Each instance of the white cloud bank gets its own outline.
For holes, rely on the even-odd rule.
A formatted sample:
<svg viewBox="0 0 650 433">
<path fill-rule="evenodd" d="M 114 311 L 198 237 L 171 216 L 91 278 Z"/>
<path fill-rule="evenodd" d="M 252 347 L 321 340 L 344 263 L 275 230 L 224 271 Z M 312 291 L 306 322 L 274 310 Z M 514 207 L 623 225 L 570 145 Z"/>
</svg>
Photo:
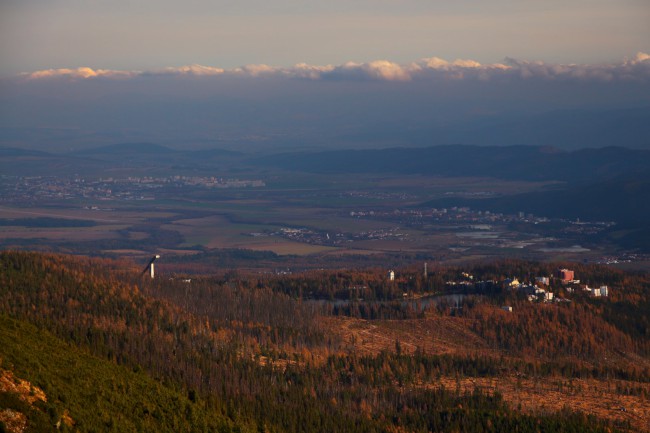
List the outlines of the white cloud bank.
<svg viewBox="0 0 650 433">
<path fill-rule="evenodd" d="M 89 67 L 80 67 L 75 69 L 61 68 L 63 69 L 50 69 L 21 74 L 20 77 L 36 80 L 43 79 L 59 78 L 78 79 L 83 79 L 103 77 L 116 78 L 126 78 L 136 76 L 141 72 L 97 69 L 93 69 Z"/>
<path fill-rule="evenodd" d="M 52 69 L 20 74 L 19 77 L 28 80 L 59 79 L 125 79 L 143 76 L 171 75 L 200 77 L 205 76 L 282 77 L 315 80 L 356 80 L 409 81 L 436 78 L 457 80 L 468 79 L 490 80 L 505 78 L 561 80 L 613 81 L 617 80 L 650 81 L 650 54 L 639 52 L 634 58 L 625 60 L 619 63 L 601 64 L 556 64 L 541 62 L 534 62 L 507 58 L 503 63 L 483 64 L 473 60 L 458 59 L 451 62 L 437 57 L 427 58 L 407 64 L 400 64 L 385 60 L 379 60 L 366 63 L 349 62 L 338 66 L 328 65 L 324 66 L 301 64 L 286 68 L 263 65 L 249 65 L 233 69 L 196 65 L 173 67 L 147 71 L 133 71 L 94 69 L 87 67 L 72 69 Z"/>
</svg>

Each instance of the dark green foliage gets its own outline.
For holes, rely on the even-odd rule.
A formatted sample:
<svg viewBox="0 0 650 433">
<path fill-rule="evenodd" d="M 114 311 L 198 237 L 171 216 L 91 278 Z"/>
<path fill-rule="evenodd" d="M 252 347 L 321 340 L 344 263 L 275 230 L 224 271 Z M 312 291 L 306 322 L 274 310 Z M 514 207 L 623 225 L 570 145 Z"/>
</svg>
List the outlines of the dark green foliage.
<svg viewBox="0 0 650 433">
<path fill-rule="evenodd" d="M 75 347 L 64 343 L 45 331 L 23 322 L 0 316 L 0 354 L 4 364 L 12 364 L 15 375 L 43 389 L 48 398 L 42 409 L 31 408 L 12 394 L 0 393 L 0 407 L 14 408 L 26 414 L 31 431 L 55 431 L 53 427 L 60 419 L 66 409 L 75 423 L 76 431 L 114 431 L 118 432 L 139 431 L 163 432 L 200 431 L 231 431 L 231 424 L 195 402 L 191 402 L 178 392 L 167 388 L 142 373 L 135 373 L 125 368 L 95 357 Z"/>
</svg>

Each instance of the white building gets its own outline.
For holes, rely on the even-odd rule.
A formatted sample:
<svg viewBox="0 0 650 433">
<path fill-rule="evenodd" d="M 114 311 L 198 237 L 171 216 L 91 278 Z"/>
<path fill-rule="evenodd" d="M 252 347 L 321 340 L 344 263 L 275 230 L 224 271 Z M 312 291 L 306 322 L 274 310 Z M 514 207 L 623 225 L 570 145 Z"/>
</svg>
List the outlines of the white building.
<svg viewBox="0 0 650 433">
<path fill-rule="evenodd" d="M 549 277 L 536 277 L 535 279 L 537 283 L 543 284 L 548 286 L 550 282 L 550 281 Z"/>
</svg>

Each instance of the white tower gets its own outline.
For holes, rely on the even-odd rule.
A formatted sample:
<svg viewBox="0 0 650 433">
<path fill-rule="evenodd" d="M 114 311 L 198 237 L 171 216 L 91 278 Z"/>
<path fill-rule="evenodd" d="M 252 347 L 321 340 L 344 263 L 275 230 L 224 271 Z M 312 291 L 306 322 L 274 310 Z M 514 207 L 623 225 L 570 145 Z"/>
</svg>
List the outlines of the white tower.
<svg viewBox="0 0 650 433">
<path fill-rule="evenodd" d="M 156 254 L 156 255 L 152 257 L 147 265 L 141 274 L 145 274 L 148 270 L 151 278 L 152 280 L 155 276 L 154 265 L 155 260 L 159 259 L 162 256 Z"/>
</svg>

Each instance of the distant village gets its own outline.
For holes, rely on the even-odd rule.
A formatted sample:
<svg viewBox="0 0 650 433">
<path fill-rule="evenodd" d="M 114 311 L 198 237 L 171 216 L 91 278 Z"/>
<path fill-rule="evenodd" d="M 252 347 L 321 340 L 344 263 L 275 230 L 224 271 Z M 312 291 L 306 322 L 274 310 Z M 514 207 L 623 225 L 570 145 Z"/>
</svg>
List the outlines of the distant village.
<svg viewBox="0 0 650 433">
<path fill-rule="evenodd" d="M 468 207 L 453 207 L 449 208 L 408 209 L 380 210 L 364 210 L 350 211 L 348 216 L 359 219 L 378 219 L 384 221 L 394 221 L 404 225 L 418 227 L 427 221 L 453 223 L 463 222 L 470 224 L 467 228 L 478 231 L 487 231 L 493 228 L 491 224 L 522 222 L 537 225 L 552 222 L 558 222 L 566 224 L 564 228 L 565 233 L 590 235 L 595 234 L 615 225 L 615 222 L 607 221 L 587 221 L 560 219 L 554 219 L 523 212 L 519 212 L 515 214 L 508 214 L 472 209 Z"/>
<path fill-rule="evenodd" d="M 66 200 L 81 199 L 108 200 L 155 200 L 157 192 L 164 193 L 166 189 L 176 190 L 183 187 L 212 188 L 250 188 L 265 187 L 265 182 L 261 180 L 246 180 L 230 178 L 173 175 L 175 176 L 157 177 L 146 176 L 140 177 L 131 176 L 123 178 L 117 178 L 109 177 L 92 180 L 77 176 L 70 177 L 34 176 L 27 177 L 9 176 L 2 176 L 2 202 L 27 202 L 46 199 Z"/>
<path fill-rule="evenodd" d="M 450 281 L 446 282 L 447 287 L 470 288 L 479 292 L 484 291 L 495 286 L 499 286 L 505 289 L 525 295 L 530 302 L 554 303 L 565 302 L 571 302 L 567 299 L 557 295 L 556 292 L 551 291 L 551 287 L 561 288 L 562 292 L 570 294 L 577 291 L 581 291 L 593 297 L 602 297 L 604 298 L 609 296 L 609 287 L 605 285 L 599 285 L 596 287 L 590 287 L 577 279 L 573 270 L 562 268 L 556 271 L 553 276 L 537 276 L 528 281 L 521 281 L 515 277 L 505 279 L 501 281 L 474 281 L 474 276 L 468 273 L 462 273 L 463 279 L 458 281 Z M 389 270 L 388 279 L 394 279 L 394 272 Z M 512 311 L 512 307 L 504 305 L 503 309 L 507 311 Z"/>
<path fill-rule="evenodd" d="M 521 248 L 531 245 L 557 240 L 553 235 L 572 238 L 597 234 L 614 225 L 614 222 L 590 222 L 577 220 L 553 219 L 522 212 L 515 214 L 508 214 L 472 209 L 468 207 L 443 208 L 376 210 L 362 210 L 350 211 L 340 216 L 358 219 L 370 219 L 394 223 L 394 227 L 355 232 L 327 231 L 304 227 L 284 227 L 274 231 L 248 233 L 252 236 L 276 236 L 299 242 L 315 245 L 332 246 L 343 246 L 348 242 L 371 240 L 389 240 L 406 241 L 410 240 L 407 228 L 412 228 L 437 232 L 444 230 L 452 232 L 458 239 L 461 247 L 467 244 L 480 243 L 488 246 L 504 248 Z M 507 226 L 514 223 L 523 223 L 541 226 L 548 223 L 555 223 L 546 236 L 525 234 L 515 239 L 511 236 L 501 237 Z"/>
<path fill-rule="evenodd" d="M 322 230 L 317 230 L 305 228 L 295 228 L 285 227 L 278 230 L 265 233 L 254 232 L 249 234 L 254 237 L 263 236 L 279 236 L 290 240 L 314 245 L 335 246 L 341 246 L 350 242 L 364 240 L 405 240 L 409 235 L 404 233 L 397 227 L 382 229 L 363 231 L 355 233 L 335 232 L 330 232 Z"/>
</svg>

